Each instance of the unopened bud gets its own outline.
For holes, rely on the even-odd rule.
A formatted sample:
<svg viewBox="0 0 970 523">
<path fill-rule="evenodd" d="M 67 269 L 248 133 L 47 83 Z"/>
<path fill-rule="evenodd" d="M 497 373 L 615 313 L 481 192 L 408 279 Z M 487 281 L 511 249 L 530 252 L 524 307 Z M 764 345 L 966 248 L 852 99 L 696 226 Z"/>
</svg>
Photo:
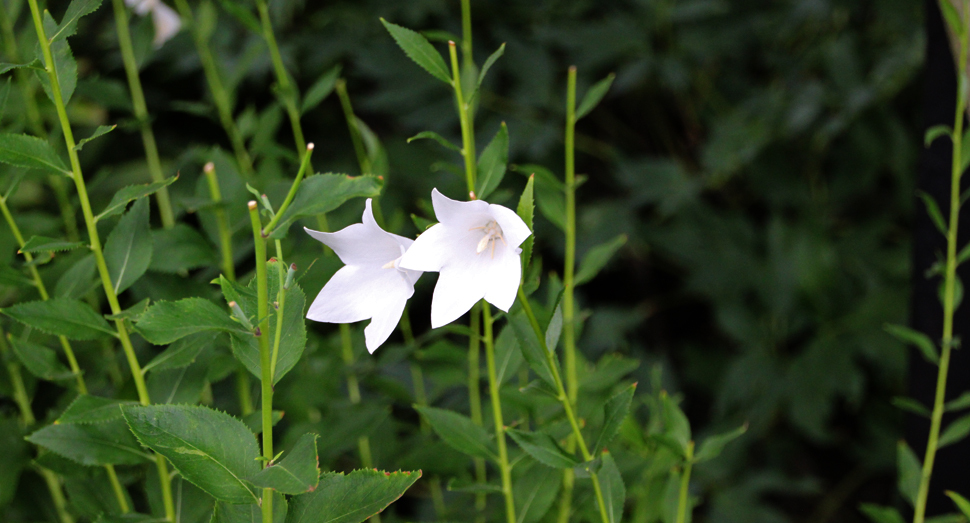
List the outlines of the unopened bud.
<svg viewBox="0 0 970 523">
<path fill-rule="evenodd" d="M 257 207 L 257 202 L 252 200 L 248 202 L 248 207 L 250 211 L 255 210 Z"/>
<path fill-rule="evenodd" d="M 292 285 L 295 275 L 297 268 L 296 264 L 291 264 L 287 272 L 284 286 L 284 290 L 288 290 Z"/>
<path fill-rule="evenodd" d="M 308 152 L 314 150 L 315 145 L 313 144 L 315 143 L 310 142 L 311 143 L 308 143 L 306 148 Z"/>
<path fill-rule="evenodd" d="M 204 165 L 203 169 L 206 174 L 210 174 L 214 172 L 215 171 L 215 167 L 213 162 L 208 162 Z"/>
<path fill-rule="evenodd" d="M 470 199 L 472 200 L 476 200 L 477 198 L 474 191 L 470 191 L 469 194 Z"/>
<path fill-rule="evenodd" d="M 228 305 L 230 306 L 234 319 L 240 323 L 248 330 L 253 330 L 253 327 L 249 320 L 238 304 L 238 303 L 234 301 L 230 301 Z"/>
</svg>

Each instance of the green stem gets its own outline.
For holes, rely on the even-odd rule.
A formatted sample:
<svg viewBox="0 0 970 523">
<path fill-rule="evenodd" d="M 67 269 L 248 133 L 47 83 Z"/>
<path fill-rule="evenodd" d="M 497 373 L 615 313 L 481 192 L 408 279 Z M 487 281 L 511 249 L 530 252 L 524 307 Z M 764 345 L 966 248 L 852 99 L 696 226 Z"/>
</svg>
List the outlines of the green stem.
<svg viewBox="0 0 970 523">
<path fill-rule="evenodd" d="M 351 330 L 349 324 L 341 323 L 339 327 L 341 342 L 341 351 L 342 359 L 346 367 L 348 395 L 350 400 L 353 405 L 358 405 L 361 401 L 361 395 L 358 377 L 353 368 L 355 361 L 352 344 Z M 358 450 L 362 467 L 367 468 L 373 468 L 373 459 L 369 439 L 366 435 L 358 438 Z M 376 523 L 380 523 L 380 518 L 378 514 L 371 518 Z"/>
<path fill-rule="evenodd" d="M 474 131 L 469 109 L 462 92 L 461 78 L 455 42 L 449 42 L 449 49 L 452 72 L 452 81 L 458 110 L 462 136 L 462 153 L 464 158 L 467 188 L 470 196 L 474 199 L 475 186 L 477 173 L 476 152 L 474 138 Z"/>
<path fill-rule="evenodd" d="M 261 383 L 261 396 L 263 467 L 268 466 L 273 458 L 272 408 L 273 396 L 273 379 L 269 341 L 268 296 L 266 241 L 262 233 L 262 227 L 259 216 L 257 202 L 249 201 L 248 206 L 251 219 L 255 248 L 257 292 L 257 318 L 259 319 L 257 335 L 260 353 Z M 261 508 L 263 523 L 272 523 L 272 489 L 263 489 Z"/>
<path fill-rule="evenodd" d="M 36 423 L 36 419 L 32 411 L 31 403 L 24 384 L 20 369 L 20 363 L 14 358 L 9 356 L 10 352 L 6 335 L 0 327 L 0 358 L 5 360 L 7 369 L 13 390 L 14 399 L 19 409 L 24 427 L 29 427 Z"/>
<path fill-rule="evenodd" d="M 191 31 L 195 44 L 212 97 L 217 109 L 220 121 L 230 141 L 242 174 L 246 180 L 253 181 L 255 177 L 252 159 L 247 150 L 243 139 L 233 118 L 230 97 L 222 82 L 219 70 L 205 37 L 193 22 L 193 14 L 186 0 L 175 0 L 178 11 L 186 24 L 191 26 Z"/>
<path fill-rule="evenodd" d="M 203 168 L 207 181 L 212 201 L 216 204 L 215 213 L 220 243 L 220 249 L 222 261 L 222 271 L 228 280 L 235 282 L 236 280 L 233 255 L 232 250 L 232 235 L 228 219 L 225 210 L 221 205 L 223 202 L 214 163 L 208 162 Z"/>
<path fill-rule="evenodd" d="M 264 229 L 264 236 L 269 237 L 274 231 L 276 226 L 295 197 L 305 173 L 310 165 L 310 161 L 314 147 L 313 143 L 305 145 L 305 154 L 303 154 L 300 167 L 297 175 L 290 187 L 289 191 L 282 204 L 269 223 Z"/>
<path fill-rule="evenodd" d="M 567 111 L 565 135 L 565 223 L 566 227 L 564 272 L 563 277 L 564 290 L 563 301 L 563 334 L 567 390 L 570 403 L 575 407 L 578 395 L 578 382 L 576 364 L 574 293 L 574 280 L 576 239 L 575 206 L 575 172 L 574 151 L 576 84 L 576 66 L 569 67 L 567 95 Z"/>
<path fill-rule="evenodd" d="M 131 96 L 135 116 L 139 123 L 149 171 L 151 177 L 154 182 L 161 182 L 164 178 L 156 142 L 149 118 L 147 107 L 139 75 L 137 63 L 132 46 L 127 9 L 123 0 L 113 0 L 113 5 L 118 38 Z M 167 187 L 161 187 L 155 195 L 163 227 L 167 229 L 174 226 L 174 216 Z"/>
<path fill-rule="evenodd" d="M 25 69 L 17 69 L 16 73 L 17 81 L 21 88 L 28 124 L 33 133 L 42 138 L 46 134 L 41 116 L 34 96 L 35 88 L 31 80 L 32 74 Z M 0 9 L 0 27 L 2 31 L 6 57 L 12 63 L 21 63 L 13 22 L 8 15 L 7 9 Z"/>
<path fill-rule="evenodd" d="M 686 523 L 686 518 L 688 510 L 688 491 L 693 462 L 694 442 L 692 441 L 687 444 L 687 451 L 686 460 L 682 472 L 678 503 L 677 513 L 675 523 Z"/>
<path fill-rule="evenodd" d="M 469 339 L 468 362 L 468 379 L 467 386 L 469 398 L 471 420 L 477 425 L 483 426 L 480 385 L 480 357 L 481 331 L 480 321 L 481 315 L 480 311 L 481 307 L 480 302 L 473 306 L 470 315 L 470 329 L 472 333 Z M 486 462 L 483 458 L 473 458 L 475 471 L 476 483 L 483 485 L 487 482 Z M 477 493 L 476 498 L 476 508 L 479 512 L 479 519 L 485 521 L 483 512 L 486 506 L 486 493 Z"/>
<path fill-rule="evenodd" d="M 962 152 L 964 112 L 966 105 L 965 93 L 968 87 L 967 70 L 968 24 L 970 24 L 970 10 L 964 0 L 963 7 L 964 29 L 960 35 L 960 57 L 957 63 L 958 73 L 957 101 L 955 110 L 952 140 L 951 186 L 949 224 L 947 235 L 947 249 L 946 266 L 944 279 L 942 343 L 934 405 L 931 417 L 931 424 L 914 511 L 914 523 L 924 523 L 926 504 L 939 438 L 940 428 L 943 414 L 949 363 L 953 341 L 953 318 L 956 305 L 955 300 L 956 276 L 957 262 L 956 257 L 959 219 L 962 169 Z"/>
<path fill-rule="evenodd" d="M 62 221 L 64 222 L 67 239 L 70 241 L 79 241 L 80 237 L 77 226 L 74 209 L 71 203 L 67 188 L 64 183 L 64 180 L 58 175 L 51 175 L 48 179 L 49 184 L 54 192 L 60 210 Z"/>
<path fill-rule="evenodd" d="M 277 318 L 276 324 L 276 328 L 271 358 L 270 375 L 275 377 L 275 371 L 280 349 L 284 319 L 285 295 L 285 283 L 287 268 L 282 256 L 282 246 L 280 240 L 275 240 L 275 246 L 278 270 L 278 291 L 275 314 Z"/>
<path fill-rule="evenodd" d="M 489 303 L 482 303 L 484 341 L 489 381 L 490 395 L 499 454 L 498 459 L 502 483 L 502 490 L 505 501 L 507 523 L 516 523 L 514 497 L 511 482 L 511 468 L 508 461 L 505 432 L 500 393 L 500 384 L 498 380 L 495 362 L 493 335 L 493 322 Z"/>
<path fill-rule="evenodd" d="M 470 0 L 461 0 L 462 26 L 462 50 L 464 63 L 469 64 L 473 62 L 472 45 L 472 38 L 471 17 Z"/>
<path fill-rule="evenodd" d="M 62 491 L 60 479 L 51 471 L 42 467 L 38 467 L 39 471 L 47 486 L 51 494 L 55 509 L 62 523 L 74 523 L 75 520 L 68 510 L 66 500 Z"/>
<path fill-rule="evenodd" d="M 345 79 L 341 78 L 336 81 L 335 86 L 347 124 L 349 132 L 362 174 L 366 174 L 371 172 L 370 162 L 362 138 L 358 123 L 351 104 L 346 88 L 346 84 Z"/>
</svg>

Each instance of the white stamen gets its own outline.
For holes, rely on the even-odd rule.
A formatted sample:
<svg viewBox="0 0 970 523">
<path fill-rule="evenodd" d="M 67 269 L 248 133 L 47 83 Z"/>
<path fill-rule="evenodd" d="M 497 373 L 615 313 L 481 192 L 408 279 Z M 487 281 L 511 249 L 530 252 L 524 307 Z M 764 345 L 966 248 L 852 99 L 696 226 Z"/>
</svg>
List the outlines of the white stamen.
<svg viewBox="0 0 970 523">
<path fill-rule="evenodd" d="M 491 247 L 491 255 L 493 259 L 494 257 L 496 239 L 500 241 L 504 244 L 506 244 L 501 227 L 493 220 L 487 223 L 486 225 L 472 228 L 471 230 L 483 229 L 484 233 L 476 248 L 476 253 L 480 254 L 490 247 Z"/>
</svg>

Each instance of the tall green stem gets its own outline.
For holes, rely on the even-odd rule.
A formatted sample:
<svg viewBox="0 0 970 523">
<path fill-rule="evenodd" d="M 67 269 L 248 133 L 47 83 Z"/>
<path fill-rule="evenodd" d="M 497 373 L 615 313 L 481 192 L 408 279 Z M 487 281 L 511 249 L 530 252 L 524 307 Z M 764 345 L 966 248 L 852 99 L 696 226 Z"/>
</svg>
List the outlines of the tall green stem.
<svg viewBox="0 0 970 523">
<path fill-rule="evenodd" d="M 675 523 L 686 523 L 688 510 L 688 506 L 689 483 L 692 469 L 694 453 L 694 442 L 692 441 L 687 444 L 687 452 L 682 472 L 681 479 L 676 518 Z"/>
<path fill-rule="evenodd" d="M 947 240 L 947 252 L 944 282 L 943 305 L 943 324 L 942 343 L 934 405 L 931 417 L 931 424 L 914 511 L 914 523 L 923 523 L 925 518 L 926 502 L 939 439 L 939 435 L 944 407 L 948 370 L 953 342 L 953 318 L 956 305 L 955 298 L 957 259 L 957 248 L 962 169 L 962 150 L 966 101 L 965 96 L 968 88 L 967 69 L 968 25 L 970 25 L 970 8 L 965 0 L 962 8 L 963 28 L 960 34 L 960 56 L 957 62 L 958 76 L 957 99 L 954 118 L 952 141 L 951 183 L 949 225 L 946 236 Z"/>
<path fill-rule="evenodd" d="M 483 426 L 481 401 L 480 380 L 481 311 L 481 303 L 476 303 L 470 313 L 470 326 L 471 334 L 469 338 L 468 363 L 468 375 L 467 386 L 469 398 L 471 420 L 477 425 Z M 487 482 L 487 473 L 485 460 L 481 458 L 473 458 L 475 470 L 476 482 L 482 486 Z M 485 492 L 476 494 L 476 508 L 479 512 L 479 521 L 485 521 L 483 512 L 486 506 L 486 497 Z"/>
<path fill-rule="evenodd" d="M 371 169 L 370 162 L 365 146 L 363 142 L 359 127 L 346 87 L 345 79 L 341 78 L 336 81 L 335 86 L 348 127 L 349 132 L 362 174 L 370 173 Z"/>
<path fill-rule="evenodd" d="M 273 426 L 272 422 L 273 378 L 269 339 L 270 335 L 268 313 L 269 300 L 267 275 L 266 240 L 262 233 L 262 228 L 256 201 L 249 201 L 248 206 L 251 219 L 255 248 L 257 295 L 257 317 L 259 321 L 257 336 L 260 353 L 261 383 L 261 399 L 263 466 L 268 466 L 273 458 Z M 261 508 L 263 523 L 272 523 L 272 489 L 263 489 Z"/>
<path fill-rule="evenodd" d="M 119 43 L 130 91 L 135 116 L 139 123 L 149 171 L 151 177 L 154 182 L 161 182 L 164 178 L 156 143 L 149 117 L 130 36 L 128 15 L 124 0 L 113 0 L 114 13 Z M 170 201 L 168 188 L 163 186 L 155 194 L 162 224 L 164 228 L 170 228 L 174 226 L 174 215 Z"/>
<path fill-rule="evenodd" d="M 252 159 L 246 148 L 245 143 L 232 115 L 231 97 L 222 82 L 217 64 L 208 45 L 207 36 L 201 32 L 194 22 L 192 11 L 186 0 L 174 0 L 180 15 L 190 28 L 209 88 L 219 116 L 220 121 L 230 141 L 242 174 L 247 180 L 251 181 L 255 178 L 255 174 Z"/>
<path fill-rule="evenodd" d="M 493 331 L 493 322 L 489 303 L 482 303 L 484 341 L 488 372 L 490 396 L 499 454 L 498 459 L 502 484 L 502 491 L 505 501 L 507 523 L 516 523 L 514 496 L 511 481 L 511 467 L 508 460 L 505 431 L 500 394 L 500 384 L 498 380 L 495 362 Z"/>
<path fill-rule="evenodd" d="M 474 198 L 475 185 L 477 173 L 476 152 L 474 134 L 470 112 L 462 91 L 461 76 L 455 43 L 450 41 L 449 50 L 452 72 L 452 82 L 458 111 L 463 143 L 462 150 L 465 166 L 467 188 L 470 196 Z"/>
</svg>

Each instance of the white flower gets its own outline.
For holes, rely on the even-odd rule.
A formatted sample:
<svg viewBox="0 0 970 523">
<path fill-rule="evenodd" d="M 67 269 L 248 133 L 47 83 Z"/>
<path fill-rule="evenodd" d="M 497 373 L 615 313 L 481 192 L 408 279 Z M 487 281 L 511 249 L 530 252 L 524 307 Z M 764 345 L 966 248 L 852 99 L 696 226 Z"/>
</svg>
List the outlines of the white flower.
<svg viewBox="0 0 970 523">
<path fill-rule="evenodd" d="M 336 272 L 309 307 L 307 318 L 315 321 L 333 323 L 350 323 L 368 319 L 372 320 L 365 330 L 365 345 L 372 354 L 391 334 L 401 318 L 406 302 L 414 293 L 414 284 L 421 274 L 419 270 L 406 270 L 399 267 L 398 261 L 414 241 L 382 230 L 374 219 L 371 199 L 367 199 L 361 223 L 351 225 L 337 232 L 329 233 L 305 229 L 308 234 L 333 249 L 345 266 Z"/>
<path fill-rule="evenodd" d="M 433 189 L 432 202 L 438 223 L 421 234 L 400 260 L 400 266 L 406 269 L 441 273 L 432 296 L 431 327 L 437 328 L 456 320 L 482 298 L 506 312 L 514 302 L 521 277 L 520 244 L 532 234 L 529 228 L 517 214 L 508 208 L 478 200 L 467 202 L 452 200 Z"/>
<path fill-rule="evenodd" d="M 171 38 L 177 34 L 181 28 L 181 20 L 178 14 L 161 0 L 125 0 L 126 4 L 133 9 L 136 14 L 143 16 L 151 12 L 155 31 L 155 35 L 153 41 L 154 46 L 158 48 Z"/>
</svg>

